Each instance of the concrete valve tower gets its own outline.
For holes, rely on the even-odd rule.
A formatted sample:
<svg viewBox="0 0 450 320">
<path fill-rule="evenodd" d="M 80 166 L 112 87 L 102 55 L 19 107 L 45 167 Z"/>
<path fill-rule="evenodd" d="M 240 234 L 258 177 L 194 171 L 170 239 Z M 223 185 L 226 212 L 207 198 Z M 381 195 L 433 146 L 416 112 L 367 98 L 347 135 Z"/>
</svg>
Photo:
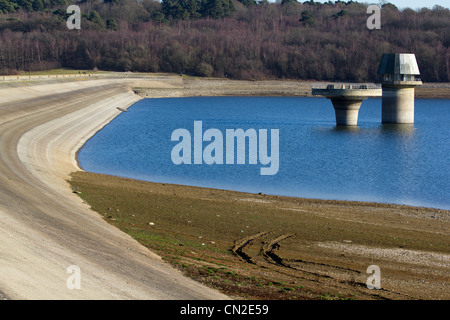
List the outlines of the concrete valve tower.
<svg viewBox="0 0 450 320">
<path fill-rule="evenodd" d="M 314 88 L 312 90 L 312 94 L 324 96 L 332 101 L 332 104 L 335 110 L 336 122 L 336 126 L 355 126 L 357 125 L 359 110 L 362 102 L 370 97 L 378 97 L 382 95 L 381 89 L 370 89 L 365 85 L 354 86 L 352 85 L 344 85 L 338 86 L 331 84 L 326 89 Z"/>
<path fill-rule="evenodd" d="M 420 74 L 416 59 L 414 54 L 383 54 L 378 69 L 378 74 L 382 76 L 382 80 L 380 82 L 382 86 L 382 123 L 406 124 L 410 124 L 414 123 L 414 103 L 415 87 L 422 85 L 422 81 L 418 77 Z"/>
<path fill-rule="evenodd" d="M 362 101 L 370 97 L 382 97 L 382 123 L 405 124 L 414 124 L 414 109 L 415 87 L 422 85 L 422 81 L 418 77 L 420 74 L 416 59 L 414 54 L 383 54 L 378 69 L 377 73 L 382 76 L 381 85 L 381 89 L 377 88 L 370 88 L 366 85 L 345 85 L 337 86 L 332 84 L 328 85 L 326 89 L 318 88 L 312 88 L 312 94 L 324 96 L 332 101 L 335 112 L 337 126 L 356 126 L 357 124 L 359 111 Z"/>
</svg>

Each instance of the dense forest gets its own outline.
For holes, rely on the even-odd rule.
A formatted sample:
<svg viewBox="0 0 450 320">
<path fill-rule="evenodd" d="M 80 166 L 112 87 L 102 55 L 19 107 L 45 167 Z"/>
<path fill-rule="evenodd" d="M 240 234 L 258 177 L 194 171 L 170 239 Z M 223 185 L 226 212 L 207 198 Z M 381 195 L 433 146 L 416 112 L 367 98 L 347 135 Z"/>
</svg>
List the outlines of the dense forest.
<svg viewBox="0 0 450 320">
<path fill-rule="evenodd" d="M 417 10 L 407 9 L 401 10 L 385 1 L 381 8 L 381 29 L 369 30 L 366 25 L 368 4 L 351 1 L 329 1 L 325 3 L 310 1 L 283 0 L 277 3 L 270 3 L 266 0 L 116 0 L 85 0 L 79 1 L 57 0 L 0 0 L 0 74 L 14 74 L 20 71 L 36 71 L 63 67 L 67 68 L 151 72 L 172 72 L 203 76 L 227 77 L 235 79 L 268 79 L 279 78 L 345 81 L 374 81 L 381 53 L 408 52 L 416 54 L 423 80 L 429 82 L 450 82 L 450 10 L 439 6 Z M 79 5 L 82 14 L 81 29 L 69 30 L 66 24 L 69 15 L 66 10 L 70 4 Z"/>
</svg>

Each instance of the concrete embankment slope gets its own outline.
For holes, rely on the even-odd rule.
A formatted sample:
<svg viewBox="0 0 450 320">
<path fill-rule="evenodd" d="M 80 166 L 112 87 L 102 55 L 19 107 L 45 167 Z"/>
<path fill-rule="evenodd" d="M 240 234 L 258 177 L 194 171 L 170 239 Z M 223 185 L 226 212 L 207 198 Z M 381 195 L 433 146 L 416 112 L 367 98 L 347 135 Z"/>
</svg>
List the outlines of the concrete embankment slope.
<svg viewBox="0 0 450 320">
<path fill-rule="evenodd" d="M 79 169 L 74 154 L 85 141 L 121 112 L 116 107 L 127 107 L 140 99 L 130 89 L 132 79 L 108 79 L 6 87 L 0 87 L 0 293 L 10 299 L 226 299 L 227 297 L 183 276 L 133 239 L 107 223 L 71 192 L 70 185 L 66 182 L 70 173 Z M 66 269 L 74 264 L 80 268 L 81 289 L 68 289 L 66 281 L 71 276 Z M 150 80 L 157 86 L 164 86 L 164 80 Z"/>
</svg>

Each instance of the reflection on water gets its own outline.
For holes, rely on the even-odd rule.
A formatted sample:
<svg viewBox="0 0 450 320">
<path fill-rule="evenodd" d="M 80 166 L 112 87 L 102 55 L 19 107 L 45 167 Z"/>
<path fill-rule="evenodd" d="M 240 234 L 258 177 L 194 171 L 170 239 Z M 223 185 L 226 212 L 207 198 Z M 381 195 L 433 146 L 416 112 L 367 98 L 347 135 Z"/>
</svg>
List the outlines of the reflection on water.
<svg viewBox="0 0 450 320">
<path fill-rule="evenodd" d="M 107 126 L 85 145 L 79 154 L 80 165 L 86 170 L 151 181 L 192 185 L 250 192 L 256 192 L 312 198 L 385 202 L 436 207 L 450 210 L 449 190 L 450 164 L 449 128 L 450 108 L 448 100 L 416 100 L 416 123 L 412 125 L 381 124 L 381 100 L 372 98 L 365 101 L 360 109 L 358 127 L 336 127 L 333 108 L 327 99 L 311 98 L 227 97 L 201 98 L 150 99 L 140 101 Z M 197 120 L 203 121 L 203 131 L 213 127 L 224 133 L 226 129 L 280 129 L 280 169 L 275 176 L 260 176 L 259 171 L 260 165 L 174 165 L 171 160 L 171 151 L 175 143 L 170 140 L 172 132 L 181 127 L 193 132 L 193 123 Z"/>
<path fill-rule="evenodd" d="M 333 130 L 337 132 L 356 132 L 360 131 L 360 128 L 357 126 L 334 126 Z"/>
<path fill-rule="evenodd" d="M 395 133 L 401 135 L 407 135 L 414 134 L 415 128 L 414 124 L 381 124 L 381 129 L 387 132 L 390 132 Z"/>
</svg>

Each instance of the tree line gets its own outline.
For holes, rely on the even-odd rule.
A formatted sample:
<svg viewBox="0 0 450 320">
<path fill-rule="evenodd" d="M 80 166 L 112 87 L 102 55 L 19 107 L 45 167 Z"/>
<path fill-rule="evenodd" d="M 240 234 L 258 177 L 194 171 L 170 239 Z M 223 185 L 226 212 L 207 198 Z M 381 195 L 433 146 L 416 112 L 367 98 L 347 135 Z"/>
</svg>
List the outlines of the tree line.
<svg viewBox="0 0 450 320">
<path fill-rule="evenodd" d="M 382 5 L 382 30 L 370 30 L 366 27 L 367 5 L 352 1 L 329 1 L 325 4 L 312 1 L 301 3 L 294 0 L 284 0 L 278 4 L 252 0 L 163 0 L 159 2 L 151 0 L 110 0 L 101 2 L 90 0 L 75 3 L 80 6 L 82 14 L 81 30 L 68 30 L 65 23 L 69 15 L 65 10 L 70 2 L 66 0 L 0 0 L 0 58 L 0 73 L 4 74 L 22 71 L 35 71 L 63 67 L 78 69 L 95 69 L 117 71 L 154 72 L 172 72 L 203 76 L 227 77 L 237 79 L 265 79 L 280 78 L 337 81 L 374 81 L 380 57 L 385 52 L 410 52 L 416 54 L 423 81 L 448 82 L 450 78 L 450 10 L 437 6 L 414 11 L 410 9 L 400 10 L 391 4 Z M 15 3 L 14 10 L 5 12 L 5 3 Z M 43 4 L 33 6 L 36 1 Z"/>
</svg>

